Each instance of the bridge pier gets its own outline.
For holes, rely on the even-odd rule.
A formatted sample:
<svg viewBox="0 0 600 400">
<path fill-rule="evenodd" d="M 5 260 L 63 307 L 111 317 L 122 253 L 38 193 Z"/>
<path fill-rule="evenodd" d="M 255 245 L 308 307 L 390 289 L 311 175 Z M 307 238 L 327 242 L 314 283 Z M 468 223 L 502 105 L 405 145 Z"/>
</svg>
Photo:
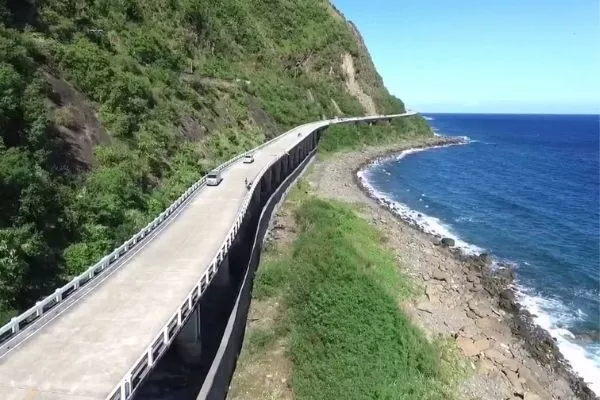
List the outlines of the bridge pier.
<svg viewBox="0 0 600 400">
<path fill-rule="evenodd" d="M 230 262 L 229 251 L 220 264 L 216 274 L 211 283 L 211 285 L 215 285 L 219 287 L 227 287 L 231 281 Z"/>
<path fill-rule="evenodd" d="M 281 163 L 278 159 L 278 161 L 276 161 L 273 167 L 273 183 L 274 187 L 278 187 L 282 181 L 282 172 Z"/>
<path fill-rule="evenodd" d="M 201 330 L 201 324 L 200 311 L 199 307 L 196 307 L 189 316 L 189 318 L 175 338 L 175 344 L 179 357 L 185 364 L 192 365 L 199 365 L 202 361 L 201 357 L 202 353 Z"/>
<path fill-rule="evenodd" d="M 270 196 L 272 192 L 272 172 L 270 168 L 268 171 L 266 171 L 261 181 L 260 188 L 260 208 L 262 208 Z"/>
<path fill-rule="evenodd" d="M 287 168 L 288 172 L 291 171 L 292 171 L 293 165 L 293 150 L 290 150 L 287 154 Z"/>
</svg>

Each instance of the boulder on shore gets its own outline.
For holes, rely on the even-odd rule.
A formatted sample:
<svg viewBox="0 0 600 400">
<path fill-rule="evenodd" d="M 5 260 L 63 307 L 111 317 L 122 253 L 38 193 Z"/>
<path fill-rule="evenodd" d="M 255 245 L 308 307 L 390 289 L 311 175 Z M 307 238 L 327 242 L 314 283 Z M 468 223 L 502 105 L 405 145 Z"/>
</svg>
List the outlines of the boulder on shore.
<svg viewBox="0 0 600 400">
<path fill-rule="evenodd" d="M 441 239 L 441 244 L 444 246 L 451 247 L 455 246 L 455 240 L 451 238 L 445 237 Z"/>
</svg>

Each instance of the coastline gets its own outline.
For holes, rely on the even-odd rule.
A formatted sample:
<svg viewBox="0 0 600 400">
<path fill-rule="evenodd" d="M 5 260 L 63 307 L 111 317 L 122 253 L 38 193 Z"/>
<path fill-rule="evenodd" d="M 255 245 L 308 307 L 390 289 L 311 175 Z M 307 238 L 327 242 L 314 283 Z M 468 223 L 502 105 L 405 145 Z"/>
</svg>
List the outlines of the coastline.
<svg viewBox="0 0 600 400">
<path fill-rule="evenodd" d="M 415 140 L 402 145 L 367 149 L 363 151 L 344 153 L 319 163 L 308 179 L 312 182 L 315 174 L 318 194 L 343 200 L 369 204 L 367 213 L 372 222 L 395 235 L 399 242 L 393 246 L 401 253 L 408 247 L 409 256 L 399 254 L 399 259 L 417 265 L 408 269 L 420 286 L 424 286 L 424 293 L 412 304 L 405 305 L 415 319 L 431 334 L 449 335 L 454 338 L 466 357 L 470 359 L 476 374 L 466 385 L 465 394 L 486 398 L 506 398 L 506 394 L 520 398 L 561 398 L 598 399 L 579 376 L 575 374 L 549 333 L 534 323 L 533 316 L 518 303 L 513 283 L 513 271 L 509 265 L 497 264 L 493 269 L 491 259 L 487 254 L 475 255 L 464 254 L 455 248 L 439 246 L 440 238 L 422 230 L 416 221 L 400 216 L 392 202 L 374 193 L 357 173 L 373 164 L 391 158 L 397 158 L 399 154 L 467 143 L 466 139 L 437 136 L 427 140 Z M 361 194 L 352 193 L 353 189 Z"/>
</svg>

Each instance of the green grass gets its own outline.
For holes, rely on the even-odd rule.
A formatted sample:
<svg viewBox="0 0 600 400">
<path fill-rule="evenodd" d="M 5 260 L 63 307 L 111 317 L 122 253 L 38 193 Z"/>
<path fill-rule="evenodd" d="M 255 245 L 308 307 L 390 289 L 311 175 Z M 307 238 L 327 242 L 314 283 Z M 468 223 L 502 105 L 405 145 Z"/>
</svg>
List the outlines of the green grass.
<svg viewBox="0 0 600 400">
<path fill-rule="evenodd" d="M 249 2 L 242 0 L 104 0 L 90 1 L 56 0 L 48 1 L 0 1 L 0 192 L 4 196 L 0 200 L 0 325 L 5 319 L 2 314 L 22 311 L 123 242 L 163 210 L 200 176 L 220 163 L 293 126 L 337 114 L 332 99 L 346 116 L 365 113 L 358 100 L 346 91 L 341 61 L 343 54 L 352 54 L 361 88 L 372 97 L 380 113 L 404 112 L 404 104 L 387 92 L 366 51 L 347 23 L 333 12 L 328 0 L 269 0 Z M 48 72 L 67 81 L 75 90 L 95 104 L 92 110 L 111 139 L 94 148 L 94 163 L 80 170 L 68 162 L 70 152 L 63 148 L 60 128 L 65 126 L 84 136 L 77 112 L 56 96 L 47 79 Z"/>
<path fill-rule="evenodd" d="M 274 330 L 270 330 L 257 328 L 251 331 L 246 339 L 246 343 L 248 350 L 249 354 L 255 354 L 260 352 L 267 346 L 274 342 L 276 337 L 276 333 Z"/>
<path fill-rule="evenodd" d="M 329 153 L 333 153 L 339 151 L 360 149 L 360 147 L 388 144 L 394 144 L 411 138 L 432 136 L 433 134 L 426 122 L 421 116 L 414 116 L 410 117 L 394 119 L 391 123 L 370 126 L 362 125 L 357 127 L 348 125 L 340 125 L 329 128 L 324 135 L 319 145 L 322 152 Z"/>
<path fill-rule="evenodd" d="M 421 330 L 415 327 L 401 310 L 399 303 L 413 294 L 413 288 L 407 278 L 401 274 L 391 252 L 383 248 L 381 234 L 359 217 L 346 204 L 317 199 L 297 189 L 292 197 L 299 204 L 295 214 L 300 233 L 289 255 L 271 250 L 258 270 L 254 291 L 255 298 L 283 296 L 288 312 L 287 332 L 291 339 L 290 354 L 294 365 L 292 384 L 297 399 L 435 399 L 452 398 L 456 372 L 451 366 L 455 364 L 452 349 L 438 341 L 430 342 Z"/>
</svg>

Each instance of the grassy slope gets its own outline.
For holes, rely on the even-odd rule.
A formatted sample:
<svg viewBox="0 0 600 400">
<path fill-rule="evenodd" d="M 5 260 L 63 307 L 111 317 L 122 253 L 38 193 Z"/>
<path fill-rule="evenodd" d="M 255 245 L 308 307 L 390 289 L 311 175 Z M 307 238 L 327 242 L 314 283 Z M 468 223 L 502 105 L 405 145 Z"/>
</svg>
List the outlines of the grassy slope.
<svg viewBox="0 0 600 400">
<path fill-rule="evenodd" d="M 406 399 L 433 399 L 452 398 L 456 374 L 453 367 L 455 355 L 440 343 L 428 341 L 420 330 L 414 327 L 399 307 L 399 302 L 410 296 L 412 288 L 406 277 L 400 274 L 393 254 L 384 248 L 382 235 L 354 213 L 348 205 L 319 199 L 307 193 L 307 187 L 299 187 L 286 206 L 294 209 L 299 234 L 290 251 L 279 248 L 269 248 L 257 273 L 253 301 L 265 303 L 279 298 L 284 304 L 284 311 L 277 311 L 275 326 L 267 329 L 254 329 L 249 332 L 240 364 L 243 376 L 256 362 L 267 368 L 263 373 L 276 373 L 263 355 L 273 354 L 271 347 L 286 342 L 292 363 L 292 388 L 295 399 L 363 399 L 367 398 Z M 255 379 L 242 376 L 235 379 L 231 395 L 235 398 L 245 398 L 249 395 L 269 399 L 271 388 L 264 389 Z"/>
<path fill-rule="evenodd" d="M 330 127 L 323 136 L 319 144 L 319 148 L 322 153 L 331 154 L 340 151 L 356 150 L 366 146 L 387 145 L 393 145 L 412 138 L 432 136 L 433 134 L 423 118 L 400 118 L 396 119 L 390 124 L 367 126 L 363 125 L 359 127 L 344 125 Z"/>
<path fill-rule="evenodd" d="M 0 192 L 4 193 L 0 201 L 0 319 L 27 306 L 71 276 L 77 274 L 153 218 L 197 178 L 214 165 L 294 125 L 336 114 L 332 99 L 346 115 L 358 115 L 364 112 L 358 101 L 346 92 L 340 58 L 346 52 L 354 57 L 358 81 L 383 113 L 402 112 L 405 106 L 386 91 L 362 43 L 343 18 L 325 0 L 268 0 L 252 3 L 241 0 L 219 0 L 204 2 L 197 0 L 99 0 L 93 1 L 47 0 L 31 2 L 0 2 Z M 91 133 L 49 83 L 48 74 L 63 79 L 93 104 L 92 111 L 108 134 L 93 150 L 92 165 L 79 165 L 76 147 L 66 142 L 63 133 L 67 127 L 80 138 Z"/>
</svg>

